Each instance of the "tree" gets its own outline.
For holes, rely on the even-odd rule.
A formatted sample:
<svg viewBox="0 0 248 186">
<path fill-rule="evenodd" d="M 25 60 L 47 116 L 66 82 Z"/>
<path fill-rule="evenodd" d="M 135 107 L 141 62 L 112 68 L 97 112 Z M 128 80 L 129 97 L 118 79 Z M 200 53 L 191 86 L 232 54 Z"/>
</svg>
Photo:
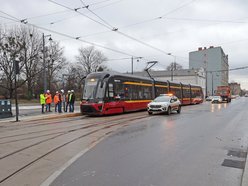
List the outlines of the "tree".
<svg viewBox="0 0 248 186">
<path fill-rule="evenodd" d="M 86 75 L 92 72 L 96 72 L 100 67 L 100 70 L 105 68 L 103 64 L 107 59 L 102 52 L 97 50 L 92 46 L 91 47 L 87 47 L 85 48 L 81 47 L 79 50 L 79 54 L 76 58 L 77 63 L 81 66 L 84 73 Z"/>
<path fill-rule="evenodd" d="M 33 96 L 35 87 L 37 84 L 37 77 L 39 73 L 43 71 L 42 62 L 41 58 L 39 56 L 41 55 L 42 49 L 42 40 L 41 36 L 37 31 L 36 29 L 29 27 L 22 27 L 18 30 L 18 34 L 23 42 L 22 43 L 22 51 L 21 51 L 23 58 L 22 62 L 23 66 L 22 71 L 23 77 L 27 83 L 27 96 L 30 100 Z"/>
<path fill-rule="evenodd" d="M 174 70 L 172 71 L 179 70 L 183 69 L 182 65 L 179 64 L 175 62 L 171 62 L 173 63 L 170 63 L 170 65 L 166 67 L 167 72 L 168 71 L 171 71 Z"/>
<path fill-rule="evenodd" d="M 46 60 L 46 64 L 48 73 L 47 72 L 48 78 L 48 89 L 52 89 L 53 90 L 58 89 L 58 85 L 57 85 L 60 80 L 59 81 L 59 77 L 61 77 L 61 72 L 63 69 L 67 64 L 66 58 L 63 55 L 64 51 L 63 47 L 60 47 L 59 42 L 51 41 L 47 51 L 46 52 L 47 56 Z"/>
<path fill-rule="evenodd" d="M 19 58 L 21 54 L 21 50 L 23 49 L 22 41 L 18 35 L 17 34 L 17 29 L 15 26 L 15 28 L 8 30 L 1 28 L 0 37 L 0 69 L 1 71 L 0 76 L 1 74 L 0 78 L 1 84 L 0 82 L 0 87 L 6 90 L 8 92 L 4 92 L 6 98 L 7 97 L 12 98 L 15 86 L 14 88 L 14 81 L 15 75 L 14 62 L 18 56 Z M 20 63 L 20 69 L 23 67 L 22 63 Z M 19 87 L 19 86 L 20 85 L 16 86 Z"/>
<path fill-rule="evenodd" d="M 21 59 L 19 63 L 20 69 L 20 73 L 18 76 L 17 86 L 19 94 L 22 89 L 23 98 L 33 98 L 34 91 L 36 95 L 42 91 L 43 91 L 44 73 L 43 58 L 42 60 L 43 47 L 42 34 L 32 27 L 22 26 L 7 29 L 0 27 L 0 93 L 6 97 L 12 98 L 13 97 L 15 73 L 14 68 L 14 63 L 17 58 Z M 48 81 L 49 89 L 52 88 L 50 83 L 53 83 L 54 87 L 58 87 L 58 77 L 63 68 L 66 64 L 66 60 L 63 56 L 63 48 L 59 46 L 59 43 L 55 41 L 49 44 L 51 45 L 44 50 L 46 58 L 45 63 L 48 77 Z"/>
</svg>

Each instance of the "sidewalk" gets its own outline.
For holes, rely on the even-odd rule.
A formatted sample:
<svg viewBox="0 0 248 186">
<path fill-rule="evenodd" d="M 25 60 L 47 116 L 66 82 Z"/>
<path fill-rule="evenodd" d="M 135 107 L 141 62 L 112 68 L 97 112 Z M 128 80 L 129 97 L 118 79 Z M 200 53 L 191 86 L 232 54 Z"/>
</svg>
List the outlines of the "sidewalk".
<svg viewBox="0 0 248 186">
<path fill-rule="evenodd" d="M 40 120 L 49 119 L 64 118 L 69 117 L 82 116 L 78 108 L 75 112 L 64 112 L 60 113 L 54 112 L 48 112 L 44 114 L 38 113 L 32 113 L 24 115 L 19 115 L 18 119 L 20 120 L 18 121 L 25 121 Z M 13 112 L 13 116 L 8 118 L 0 118 L 0 123 L 15 122 L 16 120 L 16 118 L 14 114 L 16 112 Z"/>
<path fill-rule="evenodd" d="M 21 121 L 25 121 L 47 119 L 51 119 L 60 117 L 61 118 L 78 116 L 82 115 L 80 113 L 79 101 L 75 103 L 75 108 L 74 113 L 66 112 L 66 113 L 64 112 L 60 113 L 54 112 L 54 106 L 52 105 L 51 109 L 53 112 L 46 112 L 45 114 L 41 114 L 41 105 L 38 103 L 23 103 L 18 105 L 19 109 L 19 114 L 18 119 Z M 0 123 L 9 122 L 15 122 L 16 120 L 16 116 L 15 118 L 16 111 L 15 104 L 12 104 L 12 112 L 13 116 L 8 118 L 0 118 Z"/>
</svg>

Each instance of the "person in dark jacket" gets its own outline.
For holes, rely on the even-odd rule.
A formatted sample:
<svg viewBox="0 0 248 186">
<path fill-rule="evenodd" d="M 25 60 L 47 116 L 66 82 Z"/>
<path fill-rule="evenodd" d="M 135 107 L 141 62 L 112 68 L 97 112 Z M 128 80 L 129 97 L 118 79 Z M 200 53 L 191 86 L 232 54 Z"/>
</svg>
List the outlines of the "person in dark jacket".
<svg viewBox="0 0 248 186">
<path fill-rule="evenodd" d="M 69 112 L 70 110 L 70 102 L 69 101 L 71 92 L 69 89 L 68 91 L 65 98 L 66 102 L 65 112 L 67 112 L 68 111 L 68 107 L 69 107 Z"/>
<path fill-rule="evenodd" d="M 69 101 L 70 109 L 69 110 L 70 112 L 74 112 L 74 108 L 75 98 L 74 90 L 73 91 L 72 89 L 69 97 Z"/>
</svg>

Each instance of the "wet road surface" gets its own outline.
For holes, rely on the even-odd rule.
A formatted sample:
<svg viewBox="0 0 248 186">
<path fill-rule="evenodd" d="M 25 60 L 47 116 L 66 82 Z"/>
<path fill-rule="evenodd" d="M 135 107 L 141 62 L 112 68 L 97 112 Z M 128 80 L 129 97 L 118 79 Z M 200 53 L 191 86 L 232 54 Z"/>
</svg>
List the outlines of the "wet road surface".
<svg viewBox="0 0 248 186">
<path fill-rule="evenodd" d="M 244 98 L 240 98 L 229 104 L 216 104 L 206 103 L 199 105 L 182 107 L 182 114 L 173 114 L 169 116 L 163 115 L 156 115 L 130 123 L 130 125 L 118 131 L 89 151 L 72 164 L 53 182 L 52 186 L 168 186 L 234 186 L 240 185 L 245 158 L 239 154 L 246 154 L 248 141 L 248 99 Z"/>
</svg>

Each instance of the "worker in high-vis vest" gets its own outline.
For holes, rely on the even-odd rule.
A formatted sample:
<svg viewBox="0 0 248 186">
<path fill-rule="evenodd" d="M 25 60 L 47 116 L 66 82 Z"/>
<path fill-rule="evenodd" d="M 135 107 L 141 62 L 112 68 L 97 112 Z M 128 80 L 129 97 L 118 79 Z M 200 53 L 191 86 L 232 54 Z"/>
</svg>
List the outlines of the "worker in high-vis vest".
<svg viewBox="0 0 248 186">
<path fill-rule="evenodd" d="M 55 111 L 56 113 L 58 111 L 60 114 L 62 112 L 61 107 L 61 102 L 62 102 L 61 98 L 61 94 L 57 91 L 56 90 L 56 95 L 54 97 Z"/>
<path fill-rule="evenodd" d="M 74 112 L 74 108 L 75 98 L 74 90 L 69 91 L 71 92 L 69 96 L 69 103 L 70 109 L 69 110 L 70 112 Z"/>
<path fill-rule="evenodd" d="M 41 109 L 42 114 L 46 112 L 44 112 L 45 103 L 46 105 L 46 100 L 45 93 L 41 93 L 40 96 L 40 103 L 42 107 L 42 111 Z"/>
<path fill-rule="evenodd" d="M 46 102 L 46 112 L 53 112 L 51 110 L 52 96 L 50 93 L 50 90 L 47 90 L 47 93 L 45 94 Z"/>
</svg>

